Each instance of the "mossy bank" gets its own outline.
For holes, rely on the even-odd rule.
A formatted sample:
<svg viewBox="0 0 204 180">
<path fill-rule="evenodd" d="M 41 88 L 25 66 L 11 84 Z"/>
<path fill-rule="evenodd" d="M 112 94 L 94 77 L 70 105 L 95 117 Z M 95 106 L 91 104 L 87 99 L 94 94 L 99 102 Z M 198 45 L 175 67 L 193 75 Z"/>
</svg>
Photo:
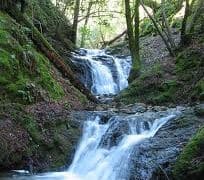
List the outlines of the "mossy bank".
<svg viewBox="0 0 204 180">
<path fill-rule="evenodd" d="M 0 105 L 0 126 L 1 130 L 0 135 L 1 142 L 0 151 L 0 170 L 25 169 L 31 171 L 47 170 L 49 169 L 58 168 L 65 165 L 71 160 L 76 144 L 80 135 L 80 124 L 75 121 L 71 119 L 70 112 L 66 106 L 53 104 L 42 104 L 35 109 L 29 111 L 29 109 L 25 110 L 25 106 L 18 104 L 8 104 Z"/>
<path fill-rule="evenodd" d="M 71 159 L 71 155 L 80 135 L 80 128 L 69 116 L 71 110 L 85 108 L 89 102 L 83 94 L 71 84 L 69 80 L 64 78 L 61 73 L 57 70 L 43 52 L 37 46 L 33 40 L 33 29 L 26 26 L 22 23 L 18 22 L 12 15 L 5 10 L 0 10 L 0 155 L 0 170 L 25 169 L 37 171 L 63 166 Z M 69 53 L 73 47 L 69 40 L 69 36 L 70 26 L 68 21 L 52 3 L 48 0 L 43 1 L 39 0 L 31 0 L 29 3 L 24 15 L 31 20 L 42 36 L 46 39 L 50 46 L 53 45 L 58 47 L 57 51 L 61 56 L 65 57 L 63 53 Z M 18 5 L 16 10 L 20 12 Z M 66 38 L 61 38 L 66 35 Z"/>
<path fill-rule="evenodd" d="M 167 57 L 163 58 L 160 62 L 155 64 L 147 69 L 141 72 L 141 75 L 126 89 L 120 93 L 116 100 L 124 103 L 129 104 L 137 102 L 143 102 L 156 105 L 161 104 L 182 104 L 200 102 L 204 101 L 204 52 L 204 44 L 197 39 L 194 39 L 194 45 L 184 49 L 179 52 L 176 58 L 171 58 Z"/>
<path fill-rule="evenodd" d="M 204 152 L 204 140 L 203 142 L 204 136 L 204 128 L 201 128 L 197 133 L 190 141 L 186 146 L 183 151 L 180 155 L 176 163 L 173 171 L 175 179 L 181 179 L 185 180 L 190 179 L 196 179 L 198 180 L 203 178 L 204 174 L 204 158 L 203 160 Z"/>
</svg>

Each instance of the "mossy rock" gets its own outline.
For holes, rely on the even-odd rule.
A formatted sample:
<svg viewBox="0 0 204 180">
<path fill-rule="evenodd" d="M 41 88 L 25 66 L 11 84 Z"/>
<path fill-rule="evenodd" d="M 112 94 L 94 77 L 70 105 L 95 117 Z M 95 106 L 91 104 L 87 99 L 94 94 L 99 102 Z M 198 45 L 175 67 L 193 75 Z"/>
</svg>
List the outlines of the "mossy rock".
<svg viewBox="0 0 204 180">
<path fill-rule="evenodd" d="M 203 56 L 202 51 L 195 49 L 187 49 L 185 52 L 185 50 L 178 55 L 176 61 L 176 67 L 177 73 L 179 73 L 183 75 L 184 71 L 192 70 L 195 69 L 199 69 L 199 68 L 204 66 L 204 61 L 203 63 L 204 55 Z"/>
<path fill-rule="evenodd" d="M 204 132 L 204 128 L 201 128 L 197 133 L 190 141 L 186 146 L 183 151 L 178 158 L 173 170 L 174 178 L 179 180 L 181 179 L 185 180 L 196 179 L 202 179 L 204 175 Z"/>
<path fill-rule="evenodd" d="M 197 116 L 199 116 L 204 117 L 204 104 L 198 104 L 200 105 L 196 105 L 194 109 L 195 112 Z"/>
</svg>

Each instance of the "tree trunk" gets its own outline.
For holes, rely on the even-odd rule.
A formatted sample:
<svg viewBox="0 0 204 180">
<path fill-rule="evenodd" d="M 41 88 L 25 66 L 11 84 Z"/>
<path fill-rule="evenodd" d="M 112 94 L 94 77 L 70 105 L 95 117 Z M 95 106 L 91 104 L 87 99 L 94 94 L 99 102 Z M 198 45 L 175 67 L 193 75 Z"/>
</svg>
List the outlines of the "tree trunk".
<svg viewBox="0 0 204 180">
<path fill-rule="evenodd" d="M 42 52 L 43 53 L 45 54 L 50 61 L 64 76 L 65 77 L 69 79 L 69 80 L 73 85 L 76 88 L 81 92 L 90 100 L 94 102 L 98 102 L 98 101 L 91 93 L 79 80 L 75 75 L 71 69 L 67 64 L 65 64 L 63 59 L 62 58 L 49 43 L 44 37 L 32 23 L 33 22 L 30 22 L 29 18 L 24 15 L 17 10 L 15 9 L 10 9 L 9 12 L 12 16 L 14 18 L 20 23 L 26 26 L 31 29 L 32 29 L 33 33 L 32 40 L 33 38 L 33 41 Z"/>
<path fill-rule="evenodd" d="M 162 15 L 163 19 L 164 23 L 163 21 L 166 31 L 166 35 L 170 43 L 172 48 L 175 49 L 176 49 L 176 46 L 174 40 L 173 41 L 171 30 L 166 16 L 165 7 L 165 0 L 162 0 Z"/>
<path fill-rule="evenodd" d="M 87 27 L 88 22 L 90 15 L 91 9 L 93 4 L 92 1 L 90 1 L 88 7 L 86 16 L 84 24 L 84 28 L 83 26 L 84 29 L 81 36 L 82 36 L 81 39 L 81 43 L 80 47 L 84 47 L 85 43 L 86 33 L 85 31 Z"/>
<path fill-rule="evenodd" d="M 122 37 L 126 34 L 127 34 L 127 29 L 124 31 L 123 32 L 112 39 L 108 41 L 105 41 L 103 45 L 102 46 L 103 48 L 112 44 L 116 41 Z"/>
<path fill-rule="evenodd" d="M 131 13 L 130 2 L 129 0 L 125 0 L 125 12 L 127 28 L 128 39 L 130 51 L 132 59 L 133 64 L 132 67 L 129 78 L 129 82 L 131 82 L 138 76 L 140 69 L 140 64 L 139 47 L 139 0 L 136 0 L 135 3 L 135 8 L 134 12 L 135 16 L 134 20 L 135 22 L 135 29 L 133 26 L 132 18 Z"/>
<path fill-rule="evenodd" d="M 196 9 L 193 14 L 191 21 L 189 25 L 189 26 L 188 30 L 189 28 L 189 33 L 192 34 L 194 29 L 194 27 L 197 21 L 198 20 L 200 15 L 203 11 L 204 7 L 204 2 L 203 0 L 199 0 L 196 6 L 197 6 Z M 194 4 L 195 4 L 194 0 L 191 4 L 191 9 L 192 9 Z"/>
<path fill-rule="evenodd" d="M 175 54 L 168 42 L 162 32 L 157 24 L 156 20 L 153 18 L 144 5 L 142 0 L 140 0 L 140 4 L 141 4 L 144 10 L 147 14 L 149 18 L 150 18 L 154 25 L 157 31 L 165 44 L 167 49 L 168 49 L 168 50 L 170 54 L 170 55 L 174 57 L 175 55 Z"/>
<path fill-rule="evenodd" d="M 189 44 L 190 39 L 186 32 L 186 29 L 188 18 L 190 15 L 190 9 L 189 0 L 186 0 L 186 4 L 184 17 L 182 22 L 181 33 L 181 43 L 180 41 L 181 46 L 185 46 Z"/>
<path fill-rule="evenodd" d="M 135 3 L 135 16 L 134 21 L 135 21 L 134 25 L 135 29 L 134 27 L 135 35 L 135 50 L 136 56 L 135 54 L 136 58 L 134 62 L 133 60 L 133 66 L 134 70 L 139 71 L 140 69 L 140 60 L 139 45 L 139 22 L 140 24 L 139 15 L 139 4 L 140 6 L 139 0 L 136 0 Z"/>
<path fill-rule="evenodd" d="M 72 30 L 73 30 L 72 33 L 72 41 L 75 45 L 77 40 L 77 35 L 78 21 L 79 14 L 80 8 L 80 0 L 76 0 L 75 5 L 74 12 L 74 16 Z"/>
</svg>

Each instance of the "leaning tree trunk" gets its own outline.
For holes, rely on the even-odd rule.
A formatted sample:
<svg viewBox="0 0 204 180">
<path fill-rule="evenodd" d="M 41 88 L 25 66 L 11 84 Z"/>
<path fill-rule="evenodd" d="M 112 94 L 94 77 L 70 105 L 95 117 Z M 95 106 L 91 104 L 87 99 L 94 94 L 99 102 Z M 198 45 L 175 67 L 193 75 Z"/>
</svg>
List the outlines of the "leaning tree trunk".
<svg viewBox="0 0 204 180">
<path fill-rule="evenodd" d="M 73 85 L 76 88 L 81 92 L 90 100 L 94 102 L 99 102 L 84 85 L 79 80 L 75 75 L 71 69 L 67 64 L 65 64 L 63 59 L 62 58 L 49 43 L 44 37 L 38 30 L 30 21 L 28 17 L 27 17 L 21 13 L 16 9 L 10 9 L 9 12 L 13 18 L 14 18 L 20 23 L 28 27 L 28 28 L 32 29 L 33 33 L 32 39 L 33 41 L 42 52 L 42 53 L 46 55 L 46 56 L 50 61 L 64 76 L 65 77 L 69 79 L 69 80 Z"/>
<path fill-rule="evenodd" d="M 123 37 L 123 36 L 127 34 L 127 29 L 123 31 L 123 32 L 112 39 L 108 41 L 105 41 L 103 45 L 102 46 L 103 48 L 107 46 L 109 46 L 115 42 L 119 39 Z"/>
<path fill-rule="evenodd" d="M 168 50 L 170 54 L 170 55 L 174 57 L 175 55 L 175 54 L 173 50 L 169 44 L 169 43 L 163 34 L 161 30 L 157 24 L 157 22 L 154 18 L 154 17 L 151 16 L 151 15 L 145 6 L 143 2 L 143 0 L 140 0 L 140 4 L 141 4 L 144 10 L 147 14 L 150 19 L 154 25 L 154 26 L 156 29 L 158 33 L 162 39 L 166 46 L 166 47 Z"/>
<path fill-rule="evenodd" d="M 171 29 L 169 25 L 169 22 L 168 22 L 165 10 L 165 0 L 162 0 L 162 15 L 163 21 L 166 31 L 166 35 L 170 43 L 172 48 L 175 49 L 176 49 L 176 46 L 173 37 L 172 39 L 172 34 Z"/>
</svg>

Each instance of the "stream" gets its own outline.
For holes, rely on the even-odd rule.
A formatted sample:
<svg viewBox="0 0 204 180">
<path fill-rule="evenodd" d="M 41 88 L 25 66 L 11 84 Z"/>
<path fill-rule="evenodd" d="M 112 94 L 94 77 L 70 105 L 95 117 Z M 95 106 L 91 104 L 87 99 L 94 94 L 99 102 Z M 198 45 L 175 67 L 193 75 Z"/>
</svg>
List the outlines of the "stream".
<svg viewBox="0 0 204 180">
<path fill-rule="evenodd" d="M 153 138 L 158 131 L 168 122 L 172 121 L 181 114 L 180 108 L 166 108 L 165 110 L 155 111 L 136 112 L 132 114 L 118 113 L 113 114 L 105 120 L 103 117 L 109 112 L 93 112 L 86 118 L 84 118 L 82 136 L 80 140 L 72 162 L 66 170 L 62 172 L 51 172 L 32 175 L 25 171 L 18 171 L 3 179 L 11 179 L 22 180 L 26 179 L 41 180 L 108 180 L 126 180 L 130 179 L 132 157 L 136 148 L 147 140 Z M 97 96 L 112 95 L 116 94 L 128 86 L 128 81 L 127 81 L 131 65 L 131 61 L 129 57 L 116 57 L 106 54 L 104 50 L 87 50 L 83 49 L 78 55 L 74 54 L 74 58 L 73 62 L 78 66 L 82 67 L 83 71 L 79 72 L 80 79 L 93 94 Z"/>
</svg>

